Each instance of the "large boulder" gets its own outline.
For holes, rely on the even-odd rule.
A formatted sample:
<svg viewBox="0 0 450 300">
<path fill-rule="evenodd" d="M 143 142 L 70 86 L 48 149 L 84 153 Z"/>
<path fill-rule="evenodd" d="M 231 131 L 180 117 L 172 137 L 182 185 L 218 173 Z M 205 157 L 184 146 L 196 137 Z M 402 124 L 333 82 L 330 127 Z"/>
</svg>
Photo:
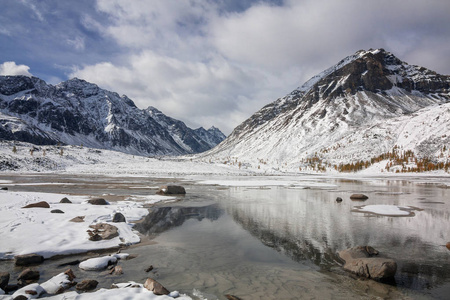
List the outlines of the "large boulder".
<svg viewBox="0 0 450 300">
<path fill-rule="evenodd" d="M 46 201 L 42 201 L 40 202 L 29 204 L 21 208 L 50 208 L 50 206 Z"/>
<path fill-rule="evenodd" d="M 339 255 L 345 262 L 343 268 L 346 270 L 363 277 L 374 279 L 386 279 L 394 277 L 397 269 L 397 263 L 392 259 L 379 256 L 379 252 L 370 246 L 358 246 L 340 251 Z"/>
<path fill-rule="evenodd" d="M 155 280 L 151 278 L 147 278 L 147 279 L 144 284 L 144 287 L 150 291 L 151 291 L 156 295 L 168 295 L 170 292 L 163 286 Z"/>
<path fill-rule="evenodd" d="M 18 266 L 23 266 L 39 264 L 43 262 L 44 261 L 44 257 L 40 255 L 36 254 L 28 254 L 24 255 L 19 255 L 15 256 L 15 264 Z"/>
<path fill-rule="evenodd" d="M 158 191 L 157 194 L 164 195 L 182 195 L 186 194 L 185 188 L 181 186 L 173 185 L 163 185 L 165 186 L 161 186 Z"/>
</svg>

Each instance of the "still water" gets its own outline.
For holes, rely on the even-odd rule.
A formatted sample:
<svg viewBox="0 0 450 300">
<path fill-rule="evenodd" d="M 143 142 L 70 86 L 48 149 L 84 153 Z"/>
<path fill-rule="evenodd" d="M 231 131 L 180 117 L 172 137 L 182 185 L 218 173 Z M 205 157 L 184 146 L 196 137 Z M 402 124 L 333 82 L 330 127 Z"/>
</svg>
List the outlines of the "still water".
<svg viewBox="0 0 450 300">
<path fill-rule="evenodd" d="M 231 294 L 244 299 L 331 299 L 390 298 L 447 299 L 450 295 L 450 252 L 444 245 L 450 241 L 450 190 L 440 183 L 429 183 L 416 179 L 386 180 L 380 179 L 352 180 L 316 178 L 303 186 L 225 187 L 196 184 L 194 180 L 172 180 L 185 186 L 188 194 L 177 201 L 158 205 L 150 209 L 150 214 L 135 227 L 143 236 L 143 243 L 123 251 L 139 255 L 134 259 L 123 262 L 124 275 L 119 278 L 101 274 L 102 285 L 106 287 L 113 282 L 131 280 L 142 282 L 150 275 L 171 290 L 176 289 L 198 299 L 225 299 L 224 294 Z M 360 245 L 369 245 L 397 261 L 398 267 L 395 281 L 388 284 L 354 278 L 340 268 L 337 251 Z M 109 196 L 126 196 L 133 188 L 133 194 L 148 193 L 150 187 L 170 180 L 139 178 L 82 180 L 76 177 L 69 177 L 65 192 L 79 193 L 83 190 L 93 194 L 103 195 L 107 181 Z M 384 204 L 415 207 L 414 215 L 409 217 L 379 216 L 351 211 L 354 206 Z M 370 198 L 363 202 L 349 200 L 352 193 L 364 193 Z M 143 271 L 151 265 L 155 268 L 149 273 Z M 344 198 L 342 203 L 336 203 L 336 197 Z M 83 189 L 77 189 L 77 185 L 84 185 Z M 27 189 L 25 185 L 16 189 Z"/>
</svg>

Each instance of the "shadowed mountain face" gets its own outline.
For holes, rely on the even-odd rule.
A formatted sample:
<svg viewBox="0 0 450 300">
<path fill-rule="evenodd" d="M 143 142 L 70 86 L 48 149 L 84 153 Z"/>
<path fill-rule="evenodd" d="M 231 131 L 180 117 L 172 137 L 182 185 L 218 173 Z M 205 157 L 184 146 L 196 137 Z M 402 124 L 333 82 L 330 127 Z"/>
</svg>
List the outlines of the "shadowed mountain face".
<svg viewBox="0 0 450 300">
<path fill-rule="evenodd" d="M 206 219 L 213 221 L 218 219 L 223 214 L 223 210 L 221 210 L 217 204 L 200 207 L 154 207 L 142 222 L 137 223 L 134 228 L 143 234 L 148 235 L 158 234 L 176 227 L 182 226 L 184 222 L 190 219 L 196 219 L 199 221 Z"/>
<path fill-rule="evenodd" d="M 208 130 L 206 136 L 196 134 L 197 130 L 190 129 L 182 122 L 168 117 L 158 111 L 158 118 L 151 114 L 151 110 L 141 110 L 137 108 L 132 100 L 125 96 L 120 96 L 116 93 L 101 89 L 97 85 L 75 78 L 61 83 L 55 86 L 47 84 L 38 78 L 22 76 L 0 76 L 0 135 L 2 139 L 23 141 L 38 144 L 55 144 L 60 143 L 121 151 L 126 153 L 144 155 L 175 155 L 201 152 L 209 149 L 225 137 L 220 131 Z M 178 130 L 173 130 L 173 123 L 178 124 Z M 172 122 L 162 122 L 166 119 Z"/>
<path fill-rule="evenodd" d="M 450 128 L 450 76 L 441 75 L 422 67 L 409 65 L 383 49 L 359 51 L 312 78 L 303 85 L 289 94 L 264 107 L 236 128 L 228 138 L 219 146 L 206 153 L 218 158 L 235 157 L 244 162 L 260 160 L 291 164 L 312 156 L 316 152 L 325 153 L 324 158 L 331 162 L 348 162 L 352 159 L 372 157 L 391 150 L 396 145 L 402 145 L 422 155 L 420 145 L 436 144 L 435 135 L 442 136 L 443 128 Z M 450 141 L 448 137 L 438 143 L 442 146 Z M 415 140 L 404 140 L 412 135 Z M 437 118 L 436 122 L 430 122 L 430 118 Z M 421 131 L 421 127 L 431 129 Z"/>
</svg>

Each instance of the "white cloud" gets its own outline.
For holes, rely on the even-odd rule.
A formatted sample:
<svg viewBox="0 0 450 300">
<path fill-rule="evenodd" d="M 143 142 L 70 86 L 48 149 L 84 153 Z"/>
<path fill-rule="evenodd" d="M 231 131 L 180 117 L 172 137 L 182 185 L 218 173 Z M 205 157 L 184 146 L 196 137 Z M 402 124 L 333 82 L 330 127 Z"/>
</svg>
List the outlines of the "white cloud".
<svg viewBox="0 0 450 300">
<path fill-rule="evenodd" d="M 71 46 L 77 50 L 77 51 L 81 51 L 85 49 L 85 42 L 83 37 L 78 36 L 73 39 L 68 39 L 66 40 L 67 44 Z"/>
<path fill-rule="evenodd" d="M 29 67 L 25 65 L 16 65 L 16 63 L 12 61 L 11 61 L 6 62 L 2 63 L 4 64 L 0 64 L 0 75 L 22 75 L 31 77 L 32 75 L 29 71 Z"/>
<path fill-rule="evenodd" d="M 411 0 L 407 5 L 399 0 L 362 1 L 358 0 L 329 1 L 323 0 L 285 0 L 280 7 L 256 0 L 248 10 L 240 12 L 223 12 L 220 1 L 182 0 L 148 1 L 141 0 L 97 0 L 97 11 L 108 16 L 108 22 L 101 23 L 87 14 L 82 17 L 82 24 L 89 30 L 98 32 L 105 37 L 112 38 L 117 44 L 117 52 L 114 57 L 105 58 L 103 62 L 79 67 L 70 74 L 99 84 L 101 86 L 127 95 L 135 101 L 139 107 L 155 106 L 170 116 L 186 121 L 191 126 L 218 126 L 227 133 L 263 106 L 286 94 L 319 72 L 358 50 L 382 47 L 408 62 L 421 65 L 442 73 L 450 73 L 450 61 L 445 59 L 450 48 L 450 20 L 447 16 L 450 6 L 450 2 L 434 0 L 429 1 Z"/>
<path fill-rule="evenodd" d="M 30 0 L 21 0 L 21 3 L 28 7 L 28 8 L 32 10 L 38 20 L 42 22 L 44 19 L 42 12 L 38 9 L 34 3 L 29 1 Z"/>
</svg>

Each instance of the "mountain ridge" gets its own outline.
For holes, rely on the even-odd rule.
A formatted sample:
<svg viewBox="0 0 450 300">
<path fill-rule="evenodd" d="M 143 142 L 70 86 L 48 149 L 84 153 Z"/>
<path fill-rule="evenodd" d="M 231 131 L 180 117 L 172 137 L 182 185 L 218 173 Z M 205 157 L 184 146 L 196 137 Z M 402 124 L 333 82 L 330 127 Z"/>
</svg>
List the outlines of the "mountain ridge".
<svg viewBox="0 0 450 300">
<path fill-rule="evenodd" d="M 441 75 L 425 68 L 407 64 L 383 49 L 361 50 L 345 58 L 333 66 L 313 77 L 304 84 L 285 96 L 265 106 L 239 125 L 219 146 L 197 157 L 227 161 L 236 160 L 254 167 L 268 164 L 277 168 L 282 165 L 290 166 L 290 170 L 307 168 L 305 161 L 309 161 L 313 158 L 324 162 L 328 165 L 337 165 L 380 155 L 393 149 L 400 133 L 386 132 L 377 139 L 355 140 L 350 139 L 354 143 L 358 143 L 359 150 L 353 150 L 336 156 L 331 154 L 339 151 L 333 150 L 348 144 L 349 137 L 364 130 L 368 135 L 371 128 L 376 128 L 391 120 L 416 113 L 425 108 L 435 107 L 438 113 L 440 105 L 450 102 L 450 76 Z M 424 150 L 417 149 L 409 144 L 409 148 L 416 151 L 420 157 Z M 441 144 L 450 142 L 446 137 Z M 389 142 L 381 141 L 386 138 Z M 428 139 L 435 139 L 429 135 Z M 434 135 L 440 130 L 435 130 Z"/>
<path fill-rule="evenodd" d="M 202 148 L 180 142 L 177 135 L 173 135 L 170 130 L 162 125 L 144 110 L 139 109 L 130 98 L 124 95 L 120 96 L 116 93 L 102 89 L 95 84 L 76 78 L 70 79 L 53 86 L 36 77 L 18 76 L 0 76 L 0 136 L 4 139 L 16 140 L 41 144 L 53 144 L 84 145 L 88 147 L 116 150 L 131 154 L 144 155 L 176 155 L 189 154 L 210 149 L 211 145 L 196 135 L 194 130 L 187 127 L 179 120 L 171 119 L 183 124 L 184 134 L 192 134 L 203 144 Z"/>
</svg>

